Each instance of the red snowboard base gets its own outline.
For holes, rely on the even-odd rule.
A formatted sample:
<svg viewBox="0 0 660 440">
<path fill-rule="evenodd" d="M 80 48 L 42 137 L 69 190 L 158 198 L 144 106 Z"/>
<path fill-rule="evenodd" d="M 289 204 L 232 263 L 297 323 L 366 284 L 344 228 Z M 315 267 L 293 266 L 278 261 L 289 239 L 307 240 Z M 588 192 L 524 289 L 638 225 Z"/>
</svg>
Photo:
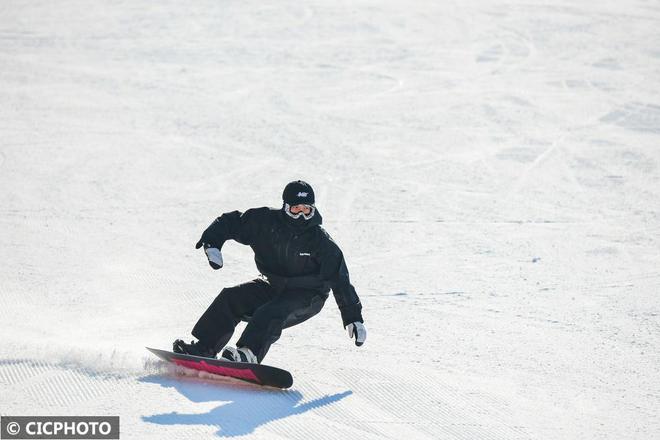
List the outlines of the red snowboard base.
<svg viewBox="0 0 660 440">
<path fill-rule="evenodd" d="M 293 383 L 292 375 L 288 371 L 266 365 L 227 361 L 177 353 L 145 347 L 150 351 L 163 360 L 181 366 L 222 376 L 235 378 L 259 385 L 268 386 L 279 388 L 289 388 Z"/>
</svg>

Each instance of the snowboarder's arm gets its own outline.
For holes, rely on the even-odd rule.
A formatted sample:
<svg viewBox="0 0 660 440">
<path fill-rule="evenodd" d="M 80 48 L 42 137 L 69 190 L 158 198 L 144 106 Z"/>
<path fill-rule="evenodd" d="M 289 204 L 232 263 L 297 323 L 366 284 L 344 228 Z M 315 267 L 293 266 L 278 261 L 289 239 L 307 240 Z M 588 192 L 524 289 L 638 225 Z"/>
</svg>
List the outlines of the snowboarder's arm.
<svg viewBox="0 0 660 440">
<path fill-rule="evenodd" d="M 329 284 L 341 313 L 343 323 L 345 327 L 352 323 L 359 322 L 363 322 L 361 311 L 362 308 L 360 300 L 354 288 L 350 282 L 349 274 L 343 254 L 339 248 L 328 235 L 322 242 L 319 256 L 320 262 L 320 272 L 321 278 Z"/>
<path fill-rule="evenodd" d="M 215 219 L 211 225 L 204 231 L 198 243 L 197 247 L 203 246 L 221 249 L 225 241 L 232 239 L 242 244 L 249 245 L 252 243 L 257 232 L 259 209 L 249 209 L 243 213 L 239 211 L 234 211 L 226 213 Z"/>
</svg>

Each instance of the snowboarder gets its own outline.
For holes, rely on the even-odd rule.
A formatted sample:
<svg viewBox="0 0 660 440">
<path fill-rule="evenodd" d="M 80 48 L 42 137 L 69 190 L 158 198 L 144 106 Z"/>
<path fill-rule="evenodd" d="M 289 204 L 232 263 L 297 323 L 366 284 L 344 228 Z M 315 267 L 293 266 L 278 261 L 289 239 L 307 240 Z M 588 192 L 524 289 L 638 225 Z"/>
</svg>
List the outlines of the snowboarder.
<svg viewBox="0 0 660 440">
<path fill-rule="evenodd" d="M 279 209 L 265 207 L 225 213 L 219 217 L 205 230 L 195 247 L 204 249 L 210 265 L 215 271 L 223 266 L 221 250 L 224 242 L 231 239 L 251 247 L 255 254 L 255 261 L 261 277 L 237 286 L 223 289 L 194 326 L 192 333 L 197 339 L 189 344 L 177 339 L 173 345 L 173 352 L 214 358 L 222 349 L 221 357 L 233 361 L 261 363 L 272 344 L 280 338 L 283 329 L 299 324 L 320 312 L 331 289 L 341 313 L 342 320 L 350 338 L 355 338 L 355 344 L 361 347 L 366 338 L 359 298 L 350 282 L 348 270 L 342 252 L 321 225 L 322 218 L 316 206 L 313 189 L 308 183 L 299 180 L 287 184 L 282 194 L 283 206 Z M 227 345 L 235 328 L 242 319 L 248 323 L 235 348 Z"/>
</svg>

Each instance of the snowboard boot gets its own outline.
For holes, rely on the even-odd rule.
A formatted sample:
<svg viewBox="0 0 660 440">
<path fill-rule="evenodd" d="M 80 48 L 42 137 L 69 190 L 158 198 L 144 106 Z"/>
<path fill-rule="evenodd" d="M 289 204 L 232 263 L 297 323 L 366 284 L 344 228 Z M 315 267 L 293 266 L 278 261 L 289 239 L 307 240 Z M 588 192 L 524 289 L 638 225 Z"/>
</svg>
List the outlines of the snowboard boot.
<svg viewBox="0 0 660 440">
<path fill-rule="evenodd" d="M 186 343 L 182 340 L 178 339 L 173 342 L 173 353 L 185 354 L 203 357 L 212 358 L 216 358 L 216 354 L 215 350 L 207 347 L 199 341 L 197 342 L 191 341 L 190 345 Z"/>
<path fill-rule="evenodd" d="M 234 362 L 258 363 L 257 359 L 253 352 L 249 348 L 245 347 L 236 348 L 228 346 L 226 346 L 221 355 L 221 359 L 228 360 Z"/>
</svg>

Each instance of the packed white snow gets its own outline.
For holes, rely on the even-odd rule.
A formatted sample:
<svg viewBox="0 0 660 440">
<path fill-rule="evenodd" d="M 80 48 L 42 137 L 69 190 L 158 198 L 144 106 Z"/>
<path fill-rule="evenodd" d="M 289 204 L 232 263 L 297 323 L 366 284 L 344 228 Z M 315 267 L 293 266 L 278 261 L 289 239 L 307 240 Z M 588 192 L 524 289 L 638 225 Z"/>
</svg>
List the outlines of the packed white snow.
<svg viewBox="0 0 660 440">
<path fill-rule="evenodd" d="M 657 1 L 585 1 L 263 0 L 174 2 L 2 0 L 0 10 L 0 415 L 120 415 L 122 439 L 193 439 L 244 436 L 256 439 L 652 439 L 660 437 L 660 5 Z M 213 272 L 194 244 L 208 224 L 222 212 L 260 206 L 280 206 L 283 185 L 299 177 L 313 184 L 325 226 L 344 251 L 370 336 L 360 349 L 347 338 L 332 298 L 318 317 L 285 332 L 265 362 L 290 370 L 295 384 L 289 391 L 270 390 L 170 369 L 143 347 L 169 348 L 174 338 L 190 338 L 191 327 L 221 289 L 257 277 L 250 249 L 232 242 L 223 247 L 225 268 Z"/>
</svg>

